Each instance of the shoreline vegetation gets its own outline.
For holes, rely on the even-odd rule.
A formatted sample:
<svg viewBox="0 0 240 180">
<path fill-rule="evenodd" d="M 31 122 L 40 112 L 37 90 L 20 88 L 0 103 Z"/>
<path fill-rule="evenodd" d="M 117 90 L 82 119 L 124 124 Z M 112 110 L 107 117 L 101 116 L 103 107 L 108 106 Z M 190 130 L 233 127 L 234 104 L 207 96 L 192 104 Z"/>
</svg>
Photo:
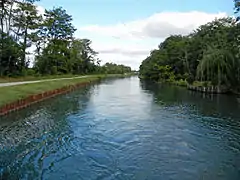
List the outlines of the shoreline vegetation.
<svg viewBox="0 0 240 180">
<path fill-rule="evenodd" d="M 154 81 L 154 82 L 158 83 L 162 83 L 172 85 L 183 87 L 185 87 L 187 90 L 194 91 L 202 93 L 215 94 L 228 94 L 239 95 L 240 97 L 240 92 L 233 90 L 235 89 L 230 89 L 229 87 L 223 86 L 217 87 L 219 86 L 214 86 L 210 83 L 212 82 L 207 82 L 195 81 L 191 84 L 188 83 L 187 80 L 179 79 L 181 80 L 174 80 L 164 79 L 166 80 L 160 79 L 162 80 Z M 147 80 L 153 81 L 140 75 L 138 77 L 143 80 Z"/>
<path fill-rule="evenodd" d="M 185 36 L 179 35 L 172 35 L 167 38 L 161 43 L 159 44 L 158 49 L 152 50 L 147 58 L 141 63 L 139 72 L 141 78 L 158 82 L 165 82 L 177 85 L 186 86 L 189 90 L 207 93 L 229 93 L 240 94 L 240 59 L 239 42 L 237 38 L 240 36 L 240 30 L 239 32 L 240 24 L 236 19 L 228 17 L 226 18 L 216 19 L 213 21 L 201 26 L 190 34 Z"/>
<path fill-rule="evenodd" d="M 37 3 L 41 0 L 17 0 L 13 1 L 9 0 L 1 1 L 0 9 L 2 13 L 0 17 L 0 83 L 9 82 L 47 79 L 49 78 L 68 77 L 84 75 L 109 74 L 119 74 L 130 73 L 132 72 L 131 67 L 121 64 L 116 64 L 107 60 L 104 60 L 105 64 L 101 63 L 103 61 L 98 57 L 98 53 L 92 47 L 92 40 L 85 38 L 75 37 L 75 33 L 77 30 L 73 23 L 73 17 L 62 7 L 55 7 L 48 9 L 44 9 L 44 12 L 39 12 Z"/>
<path fill-rule="evenodd" d="M 13 77 L 0 77 L 0 84 L 3 83 L 18 82 L 31 81 L 46 80 L 50 79 L 67 78 L 71 78 L 78 77 L 81 75 L 77 75 L 67 74 L 65 75 L 56 75 L 40 76 L 29 76 Z"/>
<path fill-rule="evenodd" d="M 103 78 L 127 76 L 135 72 L 128 66 L 121 64 L 116 64 L 107 60 L 103 61 L 97 57 L 98 53 L 92 47 L 92 40 L 75 36 L 76 29 L 73 23 L 73 17 L 62 7 L 56 7 L 45 9 L 43 13 L 38 10 L 38 2 L 41 0 L 6 0 L 1 2 L 0 9 L 2 13 L 0 17 L 0 83 L 4 83 L 24 81 L 28 81 L 49 80 L 49 81 L 11 86 L 0 87 L 0 101 L 1 113 L 4 114 L 13 110 L 22 108 L 38 101 L 55 96 L 55 95 L 67 92 L 90 82 Z M 51 79 L 78 77 L 76 76 L 87 76 L 83 78 L 65 79 L 55 81 L 51 81 Z"/>
<path fill-rule="evenodd" d="M 22 82 L 33 81 L 49 80 L 52 80 L 66 78 L 75 78 L 89 76 L 97 76 L 120 77 L 125 76 L 134 75 L 137 73 L 135 72 L 129 72 L 131 73 L 115 74 L 91 74 L 77 75 L 71 74 L 61 75 L 57 75 L 39 76 L 30 76 L 12 77 L 0 77 L 0 86 L 3 83 Z"/>
<path fill-rule="evenodd" d="M 195 81 L 194 83 L 190 84 L 185 80 L 174 81 L 170 81 L 166 80 L 164 81 L 157 81 L 157 83 L 162 83 L 172 85 L 183 87 L 185 87 L 187 90 L 194 91 L 201 93 L 214 94 L 225 94 L 240 95 L 240 93 L 231 89 L 229 89 L 225 86 L 221 86 L 220 88 L 216 86 L 212 86 L 211 84 L 207 84 L 206 82 L 201 82 Z M 141 77 L 140 77 L 138 78 L 142 79 L 149 80 Z"/>
<path fill-rule="evenodd" d="M 140 78 L 157 82 L 163 82 L 182 86 L 186 86 L 189 90 L 207 93 L 231 93 L 240 95 L 240 53 L 239 49 L 240 45 L 239 41 L 240 33 L 239 28 L 240 30 L 240 0 L 234 0 L 234 8 L 236 16 L 235 18 L 231 17 L 217 18 L 212 21 L 200 26 L 187 35 L 169 35 L 164 41 L 159 44 L 157 49 L 152 50 L 146 59 L 143 60 L 140 66 L 139 75 Z"/>
<path fill-rule="evenodd" d="M 95 82 L 100 80 L 102 79 L 109 78 L 126 77 L 134 75 L 135 74 L 129 73 L 127 74 L 120 74 L 98 75 L 91 75 L 86 77 L 74 79 L 67 79 L 55 81 L 39 82 L 31 84 L 27 84 L 19 85 L 12 86 L 0 87 L 0 116 L 5 115 L 13 111 L 19 110 L 26 107 L 44 100 L 47 99 L 54 97 L 58 95 L 67 93 L 76 89 L 84 86 L 91 83 L 91 82 Z"/>
</svg>

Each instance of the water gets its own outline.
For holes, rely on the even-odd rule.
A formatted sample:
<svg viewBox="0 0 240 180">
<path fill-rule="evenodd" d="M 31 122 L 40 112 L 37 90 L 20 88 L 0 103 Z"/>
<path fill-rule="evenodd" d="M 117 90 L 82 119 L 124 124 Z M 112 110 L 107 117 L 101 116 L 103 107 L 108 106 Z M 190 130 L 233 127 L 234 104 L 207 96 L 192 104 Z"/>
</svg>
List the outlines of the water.
<svg viewBox="0 0 240 180">
<path fill-rule="evenodd" d="M 107 80 L 98 84 L 92 85 L 69 94 L 46 101 L 0 119 L 0 179 L 28 179 L 67 180 L 81 179 L 92 180 L 129 180 L 145 180 L 176 179 L 193 180 L 202 179 L 207 180 L 220 179 L 240 180 L 240 106 L 234 97 L 228 96 L 206 96 L 188 91 L 183 88 L 140 82 L 137 77 Z"/>
</svg>

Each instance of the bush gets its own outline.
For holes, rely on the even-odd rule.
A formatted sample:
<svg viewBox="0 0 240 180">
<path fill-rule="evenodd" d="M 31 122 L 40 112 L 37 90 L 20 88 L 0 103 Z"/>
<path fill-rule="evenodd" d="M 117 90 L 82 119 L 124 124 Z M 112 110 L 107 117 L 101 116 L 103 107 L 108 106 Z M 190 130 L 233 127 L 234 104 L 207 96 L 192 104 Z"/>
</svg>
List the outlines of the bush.
<svg viewBox="0 0 240 180">
<path fill-rule="evenodd" d="M 35 70 L 31 69 L 27 69 L 27 73 L 26 71 L 27 76 L 34 76 L 35 74 Z"/>
<path fill-rule="evenodd" d="M 185 80 L 181 79 L 176 83 L 180 86 L 187 86 L 187 82 Z"/>
<path fill-rule="evenodd" d="M 38 77 L 42 76 L 39 72 L 35 72 L 34 77 Z"/>
<path fill-rule="evenodd" d="M 27 76 L 27 71 L 24 67 L 22 70 L 17 76 Z"/>
<path fill-rule="evenodd" d="M 178 81 L 182 79 L 182 75 L 181 74 L 177 74 L 175 77 L 176 80 Z"/>
<path fill-rule="evenodd" d="M 213 86 L 217 86 L 218 84 L 218 80 L 216 76 L 212 81 Z"/>
<path fill-rule="evenodd" d="M 192 84 L 194 85 L 192 86 L 198 87 L 202 87 L 203 86 L 203 82 L 198 81 L 194 81 Z"/>
<path fill-rule="evenodd" d="M 193 84 L 194 80 L 194 77 L 191 75 L 187 77 L 186 80 L 189 84 Z"/>
<path fill-rule="evenodd" d="M 203 86 L 206 87 L 208 87 L 208 82 L 204 81 L 206 82 L 203 82 Z"/>
<path fill-rule="evenodd" d="M 52 75 L 56 75 L 58 73 L 57 68 L 56 66 L 52 66 L 51 69 L 51 73 Z"/>
<path fill-rule="evenodd" d="M 189 76 L 190 78 L 190 74 L 186 73 L 184 73 L 183 78 L 185 81 Z"/>
<path fill-rule="evenodd" d="M 193 86 L 198 87 L 208 87 L 212 86 L 211 82 L 207 81 L 202 82 L 198 81 L 194 81 Z"/>
</svg>

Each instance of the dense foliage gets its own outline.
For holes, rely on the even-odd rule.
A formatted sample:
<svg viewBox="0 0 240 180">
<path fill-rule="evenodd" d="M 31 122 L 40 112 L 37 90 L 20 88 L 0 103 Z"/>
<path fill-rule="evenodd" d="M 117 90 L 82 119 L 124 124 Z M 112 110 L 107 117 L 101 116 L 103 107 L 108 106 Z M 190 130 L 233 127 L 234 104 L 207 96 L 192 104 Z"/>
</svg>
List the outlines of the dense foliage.
<svg viewBox="0 0 240 180">
<path fill-rule="evenodd" d="M 48 10 L 47 9 L 43 15 L 37 9 L 36 0 L 2 0 L 0 3 L 0 60 L 0 76 L 10 76 L 33 75 L 39 74 L 43 75 L 54 74 L 78 74 L 101 73 L 122 73 L 131 72 L 131 68 L 126 66 L 107 64 L 103 66 L 100 66 L 100 60 L 96 58 L 97 53 L 91 48 L 91 40 L 87 39 L 78 39 L 74 37 L 74 33 L 76 30 L 72 22 L 72 16 L 67 13 L 62 7 L 59 7 Z M 33 62 L 33 68 L 29 68 L 30 62 Z"/>
<path fill-rule="evenodd" d="M 240 60 L 239 43 L 240 27 L 234 18 L 223 18 L 221 19 L 217 19 L 211 22 L 201 26 L 187 36 L 173 35 L 167 38 L 159 45 L 158 49 L 152 51 L 148 57 L 143 61 L 140 67 L 140 77 L 150 79 L 156 81 L 169 81 L 173 82 L 179 80 L 186 81 L 191 84 L 195 81 L 206 82 L 212 86 L 218 87 L 222 86 L 234 89 L 238 88 L 240 81 Z"/>
<path fill-rule="evenodd" d="M 112 63 L 106 63 L 106 64 L 102 66 L 103 73 L 104 72 L 108 74 L 123 74 L 129 72 L 131 72 L 131 68 L 123 65 L 119 65 Z"/>
</svg>

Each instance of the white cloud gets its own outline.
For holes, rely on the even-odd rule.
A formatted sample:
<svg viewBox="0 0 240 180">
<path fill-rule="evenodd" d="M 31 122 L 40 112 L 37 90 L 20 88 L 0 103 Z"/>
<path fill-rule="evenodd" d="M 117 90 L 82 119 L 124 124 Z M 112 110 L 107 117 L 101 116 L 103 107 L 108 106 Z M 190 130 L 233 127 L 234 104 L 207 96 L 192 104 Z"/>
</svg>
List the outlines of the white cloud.
<svg viewBox="0 0 240 180">
<path fill-rule="evenodd" d="M 108 38 L 104 39 L 100 38 L 95 38 L 95 39 L 90 37 L 90 39 L 93 39 L 93 49 L 94 49 L 99 53 L 98 57 L 102 60 L 102 63 L 111 62 L 117 63 L 120 64 L 124 64 L 130 66 L 135 69 L 138 69 L 139 65 L 149 52 L 149 48 L 154 49 L 155 47 L 154 43 L 152 44 L 147 43 L 145 44 L 141 44 L 140 45 L 138 41 L 123 39 L 114 39 Z"/>
<path fill-rule="evenodd" d="M 45 8 L 41 6 L 37 5 L 37 9 L 38 13 L 43 15 L 45 12 Z"/>
<path fill-rule="evenodd" d="M 105 61 L 103 62 L 109 61 L 121 63 L 125 63 L 131 65 L 134 69 L 138 69 L 141 62 L 149 53 L 153 48 L 157 48 L 158 44 L 163 41 L 163 39 L 170 35 L 176 34 L 180 34 L 185 35 L 189 33 L 195 29 L 199 26 L 211 21 L 217 18 L 225 17 L 228 15 L 224 12 L 214 13 L 210 13 L 194 11 L 189 12 L 163 12 L 154 14 L 151 16 L 146 18 L 133 21 L 104 26 L 98 25 L 89 25 L 81 27 L 78 27 L 78 35 L 84 34 L 85 36 L 93 41 L 93 48 L 99 52 L 99 57 Z"/>
<path fill-rule="evenodd" d="M 112 40 L 111 44 L 109 41 L 105 42 L 101 42 L 97 41 L 94 43 L 94 48 L 96 48 L 99 53 L 104 54 L 118 54 L 126 56 L 135 56 L 146 55 L 146 53 L 149 53 L 149 46 L 138 44 L 130 40 L 130 41 L 126 43 L 127 40 Z"/>
<path fill-rule="evenodd" d="M 117 38 L 141 38 L 152 37 L 165 38 L 172 34 L 186 34 L 190 32 L 195 28 L 196 28 L 200 25 L 204 24 L 217 18 L 224 17 L 228 15 L 225 13 L 219 13 L 211 14 L 203 12 L 193 11 L 191 12 L 164 12 L 155 14 L 147 18 L 130 22 L 121 23 L 113 25 L 106 26 L 96 25 L 91 25 L 79 28 L 80 31 L 85 31 L 93 33 L 97 33 L 103 35 L 111 36 Z"/>
<path fill-rule="evenodd" d="M 108 54 L 100 53 L 99 56 L 102 61 L 101 64 L 103 64 L 107 62 L 111 62 L 119 64 L 123 64 L 131 67 L 134 69 L 138 69 L 139 65 L 141 62 L 146 56 L 146 55 L 131 56 L 128 56 L 120 54 L 114 53 L 116 54 Z"/>
<path fill-rule="evenodd" d="M 131 50 L 127 49 L 115 48 L 109 48 L 111 49 L 106 49 L 98 50 L 99 53 L 112 54 L 118 53 L 119 54 L 128 55 L 132 55 L 136 56 L 141 55 L 145 54 L 144 55 L 150 51 L 148 50 L 141 50 L 135 49 Z"/>
</svg>

